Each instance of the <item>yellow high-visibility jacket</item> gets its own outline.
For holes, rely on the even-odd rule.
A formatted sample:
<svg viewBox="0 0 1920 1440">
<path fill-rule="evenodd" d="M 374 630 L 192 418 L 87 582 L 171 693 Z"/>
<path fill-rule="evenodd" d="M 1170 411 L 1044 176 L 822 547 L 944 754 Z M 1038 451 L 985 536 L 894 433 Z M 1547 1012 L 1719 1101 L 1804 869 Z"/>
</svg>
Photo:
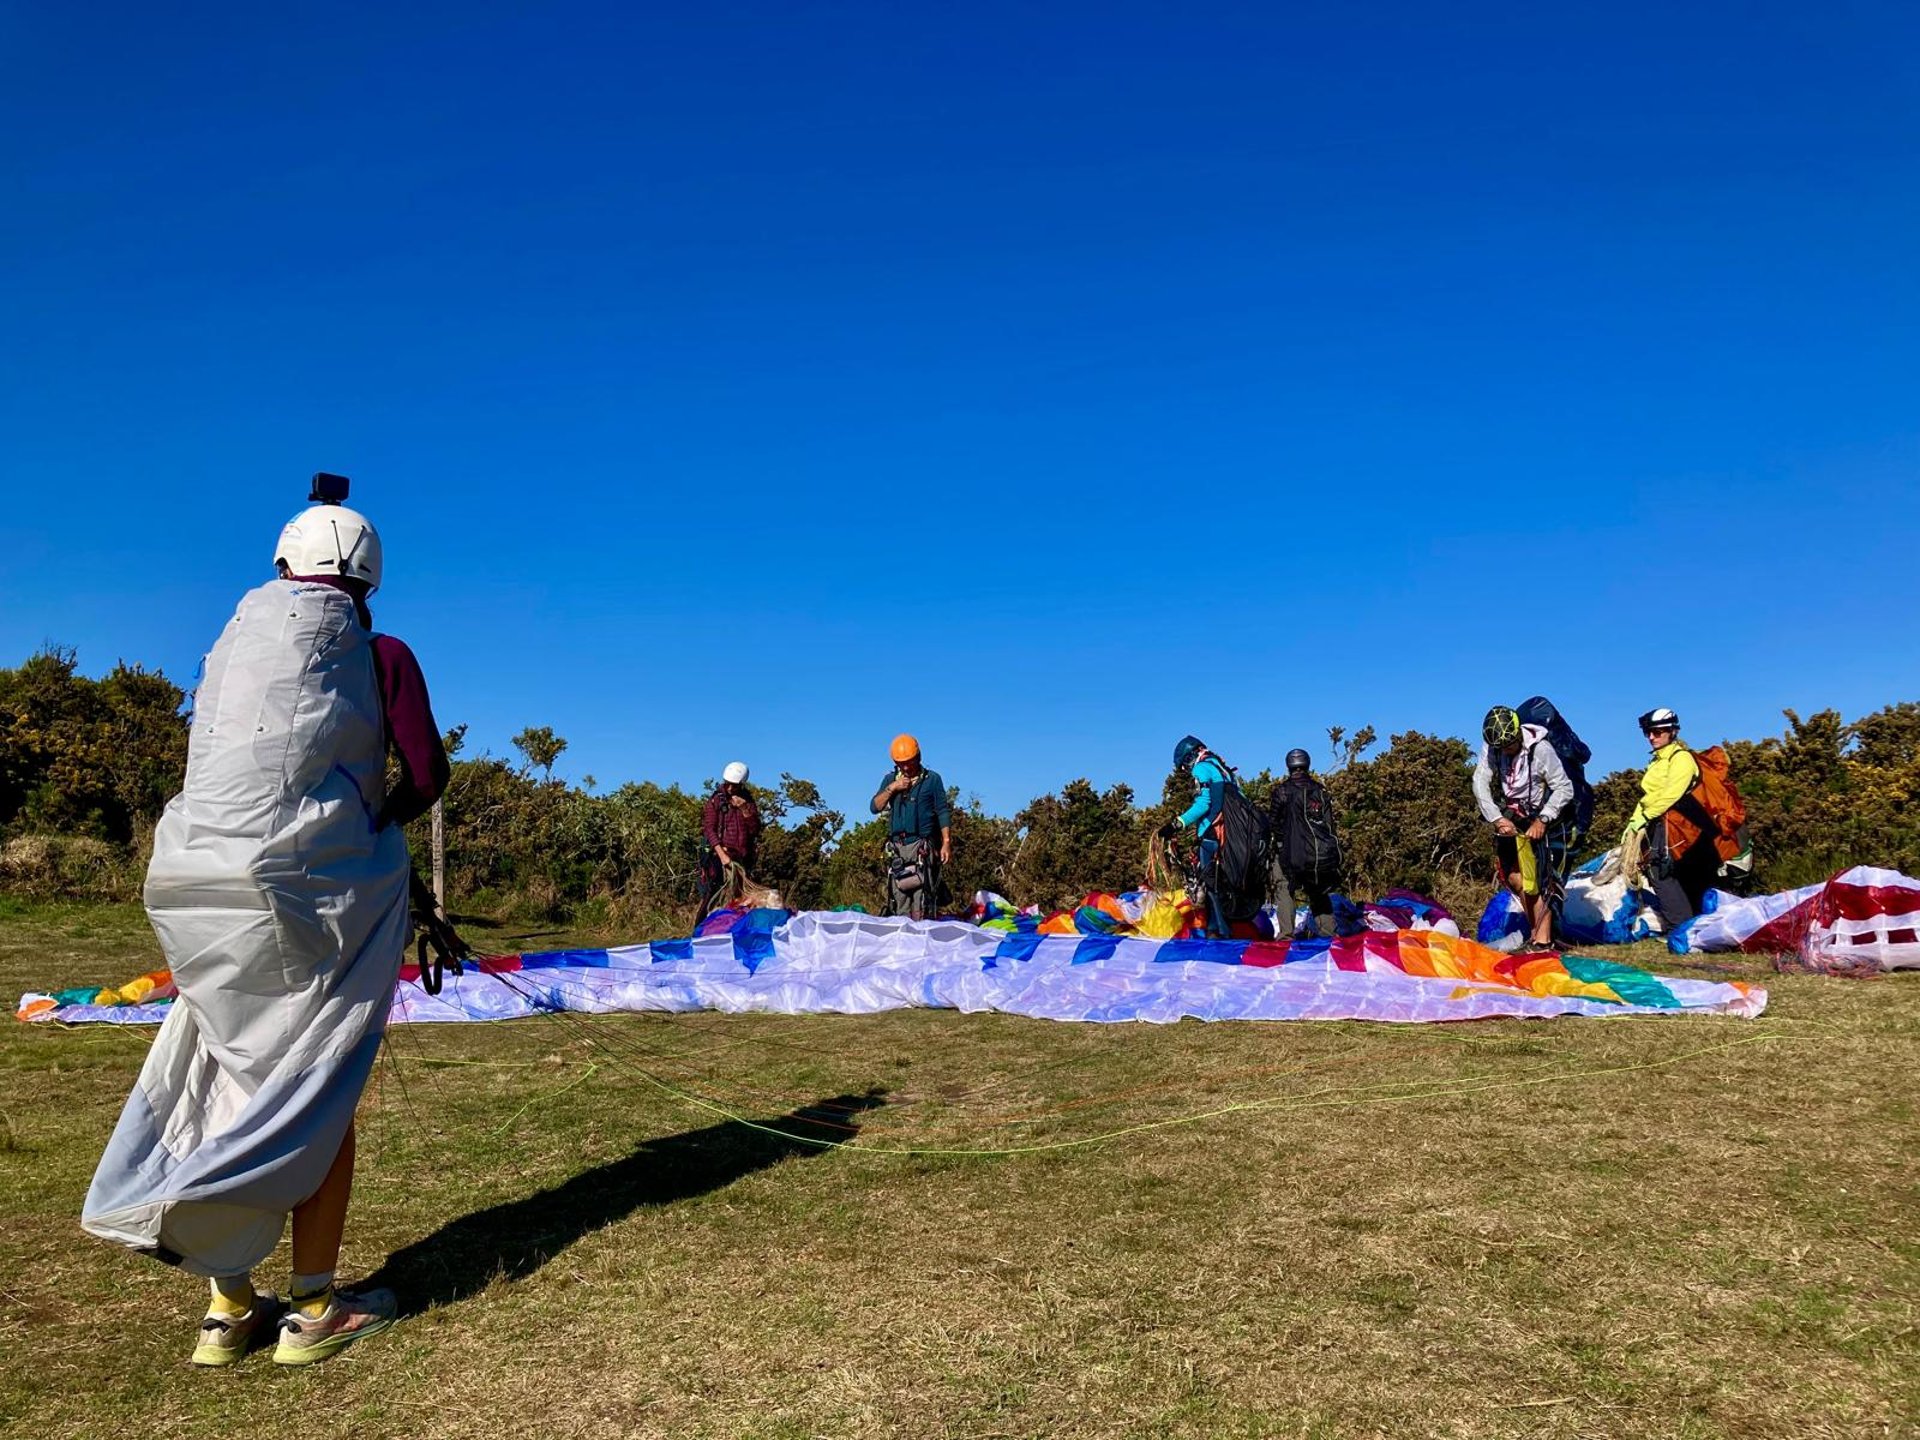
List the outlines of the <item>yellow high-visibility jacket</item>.
<svg viewBox="0 0 1920 1440">
<path fill-rule="evenodd" d="M 1676 739 L 1655 752 L 1642 778 L 1642 795 L 1630 817 L 1627 828 L 1629 832 L 1642 829 L 1652 820 L 1661 816 L 1688 793 L 1699 779 L 1699 764 L 1685 745 Z"/>
</svg>

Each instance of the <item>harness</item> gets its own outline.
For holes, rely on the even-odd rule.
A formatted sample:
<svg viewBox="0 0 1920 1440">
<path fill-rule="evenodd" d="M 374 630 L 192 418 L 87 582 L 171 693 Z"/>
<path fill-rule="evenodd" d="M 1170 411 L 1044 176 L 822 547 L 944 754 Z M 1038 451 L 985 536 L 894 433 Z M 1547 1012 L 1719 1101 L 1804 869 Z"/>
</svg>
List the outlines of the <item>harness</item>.
<svg viewBox="0 0 1920 1440">
<path fill-rule="evenodd" d="M 1744 801 L 1728 776 L 1724 750 L 1716 746 L 1702 752 L 1687 751 L 1693 756 L 1697 774 L 1691 787 L 1659 818 L 1669 854 L 1676 860 L 1704 841 L 1710 845 L 1723 863 L 1737 858 L 1743 848 L 1738 832 L 1747 819 Z"/>
<path fill-rule="evenodd" d="M 927 839 L 928 837 L 915 832 L 896 829 L 891 826 L 896 809 L 916 801 L 931 773 L 923 767 L 910 788 L 905 792 L 889 800 L 889 831 L 891 840 L 895 842 Z"/>
<path fill-rule="evenodd" d="M 1522 829 L 1530 826 L 1541 817 L 1551 793 L 1550 787 L 1541 784 L 1539 801 L 1524 811 L 1509 803 L 1508 769 L 1504 753 L 1496 751 L 1502 762 L 1500 808 L 1506 816 Z M 1527 768 L 1524 793 L 1531 794 L 1535 786 L 1534 751 L 1541 745 L 1551 743 L 1544 738 L 1529 746 L 1523 746 L 1520 756 L 1513 757 L 1515 767 L 1524 756 Z"/>
<path fill-rule="evenodd" d="M 910 789 L 889 801 L 889 837 L 886 843 L 889 885 L 899 895 L 913 895 L 933 884 L 934 844 L 932 837 L 914 832 L 892 828 L 895 809 L 916 802 L 931 773 L 923 767 Z"/>
<path fill-rule="evenodd" d="M 456 977 L 464 974 L 464 962 L 475 957 L 470 947 L 438 912 L 434 897 L 416 870 L 410 870 L 410 891 L 414 923 L 418 931 L 416 954 L 422 988 L 431 996 L 440 993 L 444 980 L 444 969 L 449 966 Z"/>
<path fill-rule="evenodd" d="M 1324 785 L 1308 776 L 1297 780 L 1291 776 L 1277 785 L 1270 801 L 1271 849 L 1283 870 L 1289 870 L 1296 824 L 1306 843 L 1305 863 L 1301 868 L 1301 878 L 1318 878 L 1337 872 L 1341 857 L 1333 819 L 1331 798 Z"/>
</svg>

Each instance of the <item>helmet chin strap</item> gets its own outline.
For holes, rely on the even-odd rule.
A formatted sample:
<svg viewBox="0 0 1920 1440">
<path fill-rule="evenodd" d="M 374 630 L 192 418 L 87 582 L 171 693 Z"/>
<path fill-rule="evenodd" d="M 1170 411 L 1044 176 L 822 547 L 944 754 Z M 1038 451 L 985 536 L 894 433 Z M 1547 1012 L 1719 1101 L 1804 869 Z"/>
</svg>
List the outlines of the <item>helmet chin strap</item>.
<svg viewBox="0 0 1920 1440">
<path fill-rule="evenodd" d="M 343 550 L 337 520 L 330 519 L 329 524 L 334 536 L 340 574 L 343 578 L 351 576 L 350 565 L 354 556 L 358 551 L 365 539 L 365 532 L 357 535 L 353 546 Z"/>
</svg>

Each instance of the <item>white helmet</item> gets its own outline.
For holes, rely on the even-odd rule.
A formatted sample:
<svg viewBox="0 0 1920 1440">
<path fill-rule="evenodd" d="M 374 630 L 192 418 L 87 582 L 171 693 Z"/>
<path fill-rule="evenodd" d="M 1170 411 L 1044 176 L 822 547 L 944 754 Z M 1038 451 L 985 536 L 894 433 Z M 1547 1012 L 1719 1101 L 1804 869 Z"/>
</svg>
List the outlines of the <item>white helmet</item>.
<svg viewBox="0 0 1920 1440">
<path fill-rule="evenodd" d="M 281 532 L 274 556 L 276 564 L 285 563 L 291 576 L 307 576 L 327 574 L 366 581 L 370 588 L 378 589 L 382 576 L 382 546 L 377 532 L 365 515 L 343 505 L 315 504 L 288 522 Z"/>
<path fill-rule="evenodd" d="M 738 785 L 746 782 L 749 775 L 748 766 L 743 762 L 735 761 L 727 764 L 723 772 L 723 778 L 726 782 Z"/>
<path fill-rule="evenodd" d="M 1679 716 L 1671 708 L 1660 707 L 1640 715 L 1638 723 L 1644 734 L 1650 734 L 1657 729 L 1679 730 Z"/>
</svg>

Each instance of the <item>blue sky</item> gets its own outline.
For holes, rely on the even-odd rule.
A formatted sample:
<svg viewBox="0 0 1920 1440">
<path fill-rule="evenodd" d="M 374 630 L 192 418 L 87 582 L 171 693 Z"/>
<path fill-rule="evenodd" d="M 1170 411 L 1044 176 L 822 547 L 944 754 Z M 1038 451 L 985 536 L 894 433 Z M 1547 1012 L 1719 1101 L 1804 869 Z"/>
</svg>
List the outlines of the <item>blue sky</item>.
<svg viewBox="0 0 1920 1440">
<path fill-rule="evenodd" d="M 387 542 L 377 619 L 421 654 L 440 715 L 498 753 L 524 724 L 550 724 L 571 741 L 562 773 L 697 783 L 732 758 L 817 779 L 841 809 L 860 809 L 898 729 L 918 732 L 936 769 L 1003 811 L 1078 774 L 1156 792 L 1174 740 L 1191 729 L 1250 771 L 1339 724 L 1471 734 L 1488 703 L 1551 694 L 1611 768 L 1641 754 L 1634 715 L 1670 703 L 1696 740 L 1775 733 L 1783 706 L 1860 712 L 1915 695 L 1920 444 L 1920 10 L 1904 4 L 1561 7 L 1100 4 L 944 7 L 848 4 L 239 7 L 15 6 L 0 13 L 0 475 L 0 664 L 56 640 L 96 672 L 125 656 L 187 680 L 318 468 L 347 472 Z"/>
</svg>

